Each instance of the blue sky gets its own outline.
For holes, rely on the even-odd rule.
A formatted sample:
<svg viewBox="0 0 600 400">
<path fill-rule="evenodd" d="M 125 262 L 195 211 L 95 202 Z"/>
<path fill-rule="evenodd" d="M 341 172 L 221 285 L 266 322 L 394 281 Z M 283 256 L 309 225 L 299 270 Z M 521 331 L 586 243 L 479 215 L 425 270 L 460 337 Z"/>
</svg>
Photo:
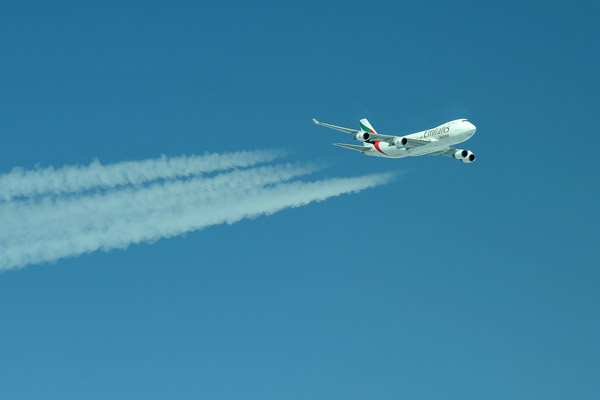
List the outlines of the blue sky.
<svg viewBox="0 0 600 400">
<path fill-rule="evenodd" d="M 598 227 L 600 222 L 597 157 L 600 80 L 598 75 L 600 8 L 596 2 L 506 2 L 489 5 L 478 2 L 371 2 L 367 5 L 344 2 L 103 2 L 95 4 L 76 2 L 8 2 L 0 8 L 0 90 L 0 174 L 19 166 L 27 168 L 140 160 L 158 157 L 279 148 L 289 151 L 288 161 L 327 164 L 312 180 L 394 171 L 396 180 L 386 185 L 230 225 L 218 225 L 178 237 L 11 270 L 0 275 L 0 393 L 3 398 L 192 398 L 237 399 L 373 398 L 460 399 L 503 398 L 591 399 L 600 396 L 597 362 L 600 348 Z M 349 137 L 312 125 L 311 118 L 352 128 L 365 116 L 380 133 L 403 135 L 458 118 L 469 118 L 479 129 L 466 146 L 478 155 L 471 166 L 441 156 L 393 160 L 365 157 L 330 145 Z"/>
</svg>

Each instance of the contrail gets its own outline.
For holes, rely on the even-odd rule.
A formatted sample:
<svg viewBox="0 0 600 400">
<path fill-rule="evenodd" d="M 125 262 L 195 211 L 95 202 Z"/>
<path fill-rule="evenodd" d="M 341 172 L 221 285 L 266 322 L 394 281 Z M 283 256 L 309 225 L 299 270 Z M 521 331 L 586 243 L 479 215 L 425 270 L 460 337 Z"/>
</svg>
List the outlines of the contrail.
<svg viewBox="0 0 600 400">
<path fill-rule="evenodd" d="M 127 185 L 138 185 L 162 179 L 174 179 L 240 167 L 247 167 L 272 161 L 285 155 L 282 150 L 258 150 L 256 151 L 244 151 L 220 154 L 213 154 L 173 157 L 163 156 L 159 158 L 140 161 L 129 161 L 107 165 L 103 165 L 97 160 L 86 166 L 77 165 L 71 166 L 66 166 L 56 169 L 52 167 L 35 169 L 27 171 L 22 168 L 15 168 L 9 173 L 0 176 L 0 201 L 8 201 L 16 197 L 29 197 L 41 195 L 75 193 L 96 188 L 110 188 Z"/>
<path fill-rule="evenodd" d="M 93 192 L 86 191 L 76 195 L 55 195 L 68 192 L 56 189 L 51 196 L 33 197 L 0 203 L 0 270 L 7 270 L 28 265 L 54 261 L 99 250 L 123 249 L 133 243 L 150 242 L 223 223 L 232 224 L 242 219 L 272 214 L 286 208 L 297 207 L 347 193 L 353 193 L 389 182 L 392 178 L 392 174 L 375 174 L 349 178 L 333 178 L 307 182 L 296 179 L 319 170 L 318 166 L 281 163 L 226 171 L 209 177 L 183 174 L 177 176 L 186 178 L 156 181 L 146 185 L 135 185 L 129 180 L 125 186 Z M 154 175 L 164 177 L 166 173 L 162 171 Z M 236 157 L 231 153 L 223 157 Z M 98 168 L 113 168 L 109 165 Z"/>
</svg>

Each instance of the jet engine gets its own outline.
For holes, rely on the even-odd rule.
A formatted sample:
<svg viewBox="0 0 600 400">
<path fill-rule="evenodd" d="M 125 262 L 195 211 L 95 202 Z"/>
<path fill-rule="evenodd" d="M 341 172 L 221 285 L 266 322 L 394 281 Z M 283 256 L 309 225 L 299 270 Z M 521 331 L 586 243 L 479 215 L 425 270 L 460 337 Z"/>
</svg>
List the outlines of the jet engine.
<svg viewBox="0 0 600 400">
<path fill-rule="evenodd" d="M 394 142 L 393 142 L 396 147 L 400 148 L 406 145 L 408 141 L 406 138 L 398 138 L 394 139 Z"/>
<path fill-rule="evenodd" d="M 474 162 L 476 158 L 474 154 L 470 150 L 466 150 L 458 149 L 454 154 L 454 158 L 461 160 L 464 163 L 470 163 Z"/>
<path fill-rule="evenodd" d="M 369 140 L 370 136 L 371 135 L 367 132 L 361 131 L 362 132 L 358 132 L 355 136 L 355 140 L 364 142 Z"/>
</svg>

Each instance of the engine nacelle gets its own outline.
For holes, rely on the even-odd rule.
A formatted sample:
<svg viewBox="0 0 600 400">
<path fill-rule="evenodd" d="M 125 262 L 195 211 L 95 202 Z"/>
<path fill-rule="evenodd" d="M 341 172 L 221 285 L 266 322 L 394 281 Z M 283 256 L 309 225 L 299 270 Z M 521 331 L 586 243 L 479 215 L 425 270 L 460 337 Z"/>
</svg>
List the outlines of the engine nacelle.
<svg viewBox="0 0 600 400">
<path fill-rule="evenodd" d="M 474 162 L 476 158 L 474 154 L 474 153 L 469 150 L 465 150 L 459 149 L 454 154 L 454 158 L 458 159 L 465 163 L 470 163 Z"/>
<path fill-rule="evenodd" d="M 476 157 L 471 151 L 468 151 L 468 153 L 469 153 L 467 157 L 463 159 L 462 160 L 463 163 L 471 163 L 475 161 Z"/>
<path fill-rule="evenodd" d="M 355 136 L 355 140 L 365 142 L 369 140 L 370 136 L 371 135 L 367 132 L 361 131 L 362 132 L 358 132 Z"/>
<path fill-rule="evenodd" d="M 408 143 L 408 140 L 405 138 L 395 138 L 393 142 L 396 147 L 400 148 L 404 146 Z"/>
</svg>

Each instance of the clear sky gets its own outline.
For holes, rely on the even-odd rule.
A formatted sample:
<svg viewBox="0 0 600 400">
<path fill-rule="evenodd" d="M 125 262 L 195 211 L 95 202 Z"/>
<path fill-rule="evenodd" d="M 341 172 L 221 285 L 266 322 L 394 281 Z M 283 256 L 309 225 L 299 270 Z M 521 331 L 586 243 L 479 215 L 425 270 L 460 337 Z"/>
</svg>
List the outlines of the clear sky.
<svg viewBox="0 0 600 400">
<path fill-rule="evenodd" d="M 600 7 L 596 1 L 442 2 L 220 2 L 140 1 L 64 2 L 8 1 L 0 6 L 0 174 L 8 174 L 16 165 L 27 169 L 144 160 L 158 157 L 273 149 L 289 151 L 283 162 L 326 165 L 306 181 L 392 172 L 398 176 L 392 183 L 269 215 L 210 227 L 181 236 L 14 269 L 0 274 L 0 397 L 8 399 L 54 398 L 327 399 L 482 399 L 591 399 L 600 397 L 600 301 L 598 123 L 600 100 Z M 432 127 L 452 119 L 469 118 L 479 130 L 464 146 L 477 153 L 477 162 L 469 165 L 442 156 L 392 160 L 369 157 L 331 146 L 331 142 L 352 142 L 345 134 L 312 125 L 311 118 L 354 128 L 365 116 L 380 133 L 400 135 Z"/>
</svg>

